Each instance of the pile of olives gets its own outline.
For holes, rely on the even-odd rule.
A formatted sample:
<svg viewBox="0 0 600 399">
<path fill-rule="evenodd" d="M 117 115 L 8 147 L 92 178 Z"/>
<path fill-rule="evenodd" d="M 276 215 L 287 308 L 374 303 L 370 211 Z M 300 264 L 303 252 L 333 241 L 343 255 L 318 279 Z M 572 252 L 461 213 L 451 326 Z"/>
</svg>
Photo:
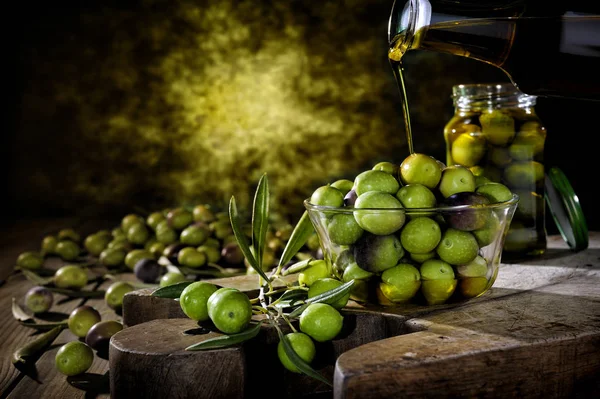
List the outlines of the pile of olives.
<svg viewBox="0 0 600 399">
<path fill-rule="evenodd" d="M 200 204 L 191 208 L 179 207 L 152 212 L 145 217 L 136 213 L 126 214 L 117 226 L 111 230 L 99 230 L 82 238 L 78 232 L 71 228 L 64 228 L 54 235 L 49 235 L 43 238 L 40 251 L 28 251 L 20 254 L 17 260 L 17 267 L 36 271 L 42 269 L 46 256 L 57 256 L 66 262 L 75 263 L 92 260 L 113 272 L 133 272 L 141 282 L 163 286 L 179 282 L 187 279 L 186 273 L 179 273 L 175 270 L 164 267 L 169 264 L 189 272 L 188 275 L 202 275 L 201 270 L 213 267 L 215 273 L 204 276 L 219 276 L 217 272 L 223 268 L 232 269 L 239 269 L 239 274 L 255 272 L 247 263 L 235 239 L 227 212 L 217 210 L 207 204 Z M 265 269 L 270 269 L 275 265 L 292 232 L 293 226 L 281 217 L 276 215 L 267 236 L 267 245 L 264 255 L 263 262 Z M 315 234 L 308 247 L 315 251 L 319 249 L 319 242 Z M 251 238 L 251 229 L 249 223 L 244 226 L 246 234 Z M 67 288 L 77 288 L 79 284 L 75 282 Z"/>
<path fill-rule="evenodd" d="M 108 350 L 110 338 L 115 334 L 123 329 L 122 322 L 115 320 L 103 320 L 100 312 L 92 306 L 86 305 L 81 305 L 73 310 L 70 314 L 68 320 L 68 328 L 80 340 L 73 340 L 61 346 L 55 356 L 55 365 L 58 371 L 67 376 L 79 375 L 88 371 L 92 364 L 95 356 L 94 350 L 98 356 L 106 359 L 108 356 Z"/>
<path fill-rule="evenodd" d="M 462 165 L 470 168 L 473 173 L 491 181 L 503 183 L 519 196 L 520 202 L 505 242 L 505 252 L 517 254 L 540 254 L 545 248 L 544 213 L 544 148 L 547 132 L 537 115 L 520 109 L 498 109 L 482 112 L 469 112 L 454 116 L 445 127 L 444 134 L 447 145 L 447 157 L 449 163 Z"/>
<path fill-rule="evenodd" d="M 142 284 L 165 286 L 182 281 L 202 278 L 219 277 L 219 271 L 227 271 L 228 275 L 250 273 L 254 272 L 243 256 L 233 232 L 228 213 L 217 209 L 207 204 L 200 204 L 193 207 L 178 207 L 153 212 L 145 216 L 135 213 L 126 214 L 112 230 L 99 230 L 83 237 L 75 228 L 62 228 L 57 233 L 43 237 L 39 251 L 27 251 L 20 254 L 16 261 L 16 269 L 33 271 L 41 276 L 51 273 L 48 284 L 32 287 L 26 294 L 23 302 L 28 310 L 36 315 L 50 311 L 54 301 L 53 287 L 68 295 L 70 291 L 80 291 L 97 276 L 93 271 L 94 266 L 102 266 L 113 276 L 122 273 L 133 273 Z M 106 355 L 110 337 L 124 327 L 118 320 L 102 320 L 99 311 L 90 306 L 83 305 L 73 310 L 68 319 L 68 329 L 81 340 L 67 343 L 58 352 L 55 360 L 57 369 L 65 375 L 75 375 L 87 371 L 92 363 L 95 351 L 99 354 Z M 279 215 L 273 215 L 268 233 L 263 262 L 266 271 L 275 266 L 294 227 Z M 110 284 L 104 295 L 105 302 L 117 315 L 121 314 L 124 295 L 139 286 L 132 282 L 117 280 Z M 56 270 L 44 268 L 45 260 L 51 257 L 58 257 L 64 264 Z M 315 252 L 320 248 L 315 234 L 310 241 L 310 246 Z M 249 223 L 242 227 L 250 240 L 252 232 Z M 214 273 L 203 275 L 200 271 L 211 269 Z"/>
<path fill-rule="evenodd" d="M 122 322 L 113 319 L 103 320 L 100 312 L 91 305 L 80 305 L 71 312 L 66 321 L 66 326 L 78 339 L 62 345 L 55 356 L 55 364 L 58 371 L 68 376 L 78 375 L 87 371 L 91 366 L 95 357 L 94 350 L 98 356 L 106 359 L 108 355 L 108 347 L 110 339 L 114 334 L 123 329 Z M 25 307 L 35 315 L 50 311 L 54 302 L 53 292 L 45 286 L 34 286 L 27 291 L 24 299 Z M 134 288 L 128 283 L 118 281 L 110 285 L 106 292 L 105 298 L 110 307 L 116 311 L 122 303 L 123 295 Z M 69 273 L 74 273 L 84 277 L 84 286 L 87 282 L 87 275 L 84 269 L 74 265 L 67 265 L 57 271 L 63 277 Z"/>
<path fill-rule="evenodd" d="M 343 282 L 355 280 L 351 298 L 359 302 L 370 302 L 386 305 L 411 302 L 432 305 L 445 303 L 452 298 L 461 299 L 477 297 L 488 290 L 496 278 L 502 243 L 519 200 L 506 185 L 477 178 L 469 168 L 459 165 L 448 166 L 426 154 L 414 153 L 405 158 L 400 165 L 388 162 L 382 162 L 356 176 L 353 181 L 344 179 L 317 188 L 307 202 L 307 209 L 322 242 L 326 261 L 314 261 L 298 275 L 299 283 L 310 287 L 313 282 L 323 278 L 335 278 Z"/>
</svg>

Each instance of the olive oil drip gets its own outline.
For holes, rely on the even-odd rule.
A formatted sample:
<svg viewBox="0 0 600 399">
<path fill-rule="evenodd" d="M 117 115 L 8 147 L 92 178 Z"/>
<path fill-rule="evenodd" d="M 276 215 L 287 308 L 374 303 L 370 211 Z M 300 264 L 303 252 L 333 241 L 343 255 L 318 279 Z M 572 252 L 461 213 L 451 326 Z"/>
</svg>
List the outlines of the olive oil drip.
<svg viewBox="0 0 600 399">
<path fill-rule="evenodd" d="M 407 141 L 408 149 L 410 154 L 414 154 L 414 150 L 408 101 L 404 76 L 404 71 L 402 63 L 402 58 L 408 49 L 404 45 L 404 39 L 403 35 L 399 35 L 392 43 L 392 45 L 388 53 L 388 57 L 397 83 L 400 91 L 401 97 L 402 108 L 404 119 Z"/>
</svg>

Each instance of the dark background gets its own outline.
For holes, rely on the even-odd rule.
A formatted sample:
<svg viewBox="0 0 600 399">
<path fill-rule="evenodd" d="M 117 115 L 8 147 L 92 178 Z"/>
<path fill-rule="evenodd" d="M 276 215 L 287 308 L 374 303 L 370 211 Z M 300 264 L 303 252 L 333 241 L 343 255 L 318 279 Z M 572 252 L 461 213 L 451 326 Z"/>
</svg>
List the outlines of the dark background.
<svg viewBox="0 0 600 399">
<path fill-rule="evenodd" d="M 399 162 L 408 154 L 398 91 L 387 58 L 387 21 L 393 1 L 196 1 L 104 1 L 19 4 L 4 16 L 4 117 L 2 152 L 6 227 L 23 218 L 69 215 L 114 218 L 128 212 L 204 202 L 225 205 L 232 194 L 246 207 L 261 173 L 269 174 L 274 210 L 295 217 L 303 210 L 301 203 L 317 186 L 341 177 L 350 177 L 382 160 Z M 445 160 L 442 129 L 453 113 L 450 91 L 454 84 L 509 81 L 502 73 L 487 64 L 448 55 L 414 52 L 406 56 L 406 71 L 416 150 Z M 536 109 L 548 131 L 545 153 L 546 167 L 559 166 L 569 179 L 583 208 L 589 229 L 596 230 L 600 222 L 595 200 L 598 153 L 596 146 L 600 103 L 563 99 L 539 98 Z M 551 221 L 547 226 L 550 233 L 557 231 Z"/>
</svg>

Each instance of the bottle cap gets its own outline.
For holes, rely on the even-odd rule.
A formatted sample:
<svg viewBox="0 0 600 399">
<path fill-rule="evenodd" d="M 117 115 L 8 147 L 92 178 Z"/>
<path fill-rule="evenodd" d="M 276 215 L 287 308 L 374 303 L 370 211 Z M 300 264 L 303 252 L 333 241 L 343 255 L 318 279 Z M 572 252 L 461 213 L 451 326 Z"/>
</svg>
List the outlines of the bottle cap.
<svg viewBox="0 0 600 399">
<path fill-rule="evenodd" d="M 545 199 L 552 216 L 562 237 L 573 251 L 580 251 L 587 248 L 589 241 L 587 224 L 578 198 L 567 178 L 563 172 L 558 167 L 551 167 L 545 175 Z"/>
</svg>

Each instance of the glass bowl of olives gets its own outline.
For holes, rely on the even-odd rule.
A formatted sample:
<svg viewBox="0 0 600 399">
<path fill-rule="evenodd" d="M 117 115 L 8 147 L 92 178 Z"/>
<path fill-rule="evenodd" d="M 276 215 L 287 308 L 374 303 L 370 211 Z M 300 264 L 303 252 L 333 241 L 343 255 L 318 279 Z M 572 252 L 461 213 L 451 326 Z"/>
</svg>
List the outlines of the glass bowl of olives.
<svg viewBox="0 0 600 399">
<path fill-rule="evenodd" d="M 350 179 L 342 179 L 318 188 L 303 202 L 319 239 L 324 258 L 333 277 L 345 282 L 355 279 L 350 296 L 355 302 L 391 306 L 402 304 L 433 305 L 463 301 L 480 296 L 489 291 L 497 278 L 505 239 L 519 200 L 519 196 L 500 183 L 481 181 L 466 167 L 457 165 L 447 166 L 429 155 L 415 153 L 410 155 L 400 164 L 382 162 Z"/>
</svg>

